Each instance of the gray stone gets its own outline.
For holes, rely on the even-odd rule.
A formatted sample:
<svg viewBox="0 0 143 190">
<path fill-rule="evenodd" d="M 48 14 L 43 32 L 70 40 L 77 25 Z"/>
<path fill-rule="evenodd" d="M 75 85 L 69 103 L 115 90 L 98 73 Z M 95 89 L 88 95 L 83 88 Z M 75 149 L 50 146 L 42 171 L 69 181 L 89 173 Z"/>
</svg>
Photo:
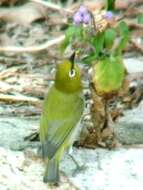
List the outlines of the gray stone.
<svg viewBox="0 0 143 190">
<path fill-rule="evenodd" d="M 110 151 L 102 149 L 91 150 L 85 149 L 73 149 L 73 155 L 76 159 L 80 165 L 86 166 L 85 170 L 78 172 L 73 176 L 72 174 L 75 168 L 75 167 L 71 159 L 66 155 L 63 159 L 61 165 L 61 170 L 64 171 L 65 175 L 61 174 L 61 178 L 60 187 L 52 189 L 59 190 L 116 190 L 143 190 L 143 177 L 142 173 L 143 159 L 143 149 L 125 149 L 123 148 Z M 35 150 L 28 150 L 28 152 L 24 154 L 23 152 L 19 151 L 12 151 L 8 149 L 0 148 L 0 190 L 28 190 L 32 189 L 37 190 L 49 190 L 51 189 L 48 185 L 43 183 L 43 173 L 45 168 L 42 161 L 35 154 Z"/>
<path fill-rule="evenodd" d="M 134 108 L 133 109 L 128 111 L 124 111 L 124 116 L 119 118 L 117 122 L 117 124 L 115 128 L 115 132 L 118 139 L 121 143 L 126 144 L 143 144 L 143 101 L 138 107 Z"/>
<path fill-rule="evenodd" d="M 139 72 L 143 72 L 143 57 L 141 56 L 137 57 L 127 58 L 124 59 L 124 63 L 126 67 L 128 72 L 130 73 Z"/>
<path fill-rule="evenodd" d="M 34 152 L 28 153 L 27 154 L 20 151 L 11 151 L 11 150 L 0 147 L 0 190 L 47 190 L 51 190 L 51 187 L 48 186 L 48 184 L 44 184 L 43 181 L 44 166 L 42 160 L 37 157 L 34 154 Z M 59 188 L 53 188 L 56 190 L 76 190 L 69 182 L 67 178 L 66 177 L 62 177 L 61 179 L 61 183 Z"/>
<path fill-rule="evenodd" d="M 32 146 L 37 146 L 37 144 L 35 143 L 24 141 L 24 137 L 25 137 L 32 133 L 33 132 L 38 130 L 39 126 L 39 117 L 38 119 L 33 117 L 33 118 L 7 117 L 1 117 L 0 120 L 0 146 L 13 149 L 16 150 L 22 150 L 27 147 Z"/>
<path fill-rule="evenodd" d="M 115 132 L 118 139 L 121 143 L 126 144 L 142 144 L 143 142 L 143 101 L 139 106 L 128 111 L 124 111 L 124 116 L 118 119 L 117 124 L 115 128 Z M 139 57 L 129 58 L 125 58 L 124 61 L 126 67 L 128 72 L 130 73 L 139 72 L 143 72 L 143 57 L 141 56 L 137 56 Z"/>
<path fill-rule="evenodd" d="M 133 190 L 137 189 L 138 190 L 142 190 L 143 188 L 143 177 L 141 167 L 142 169 L 143 161 L 143 149 L 118 149 L 110 151 L 108 150 L 100 149 L 92 150 L 84 149 L 80 149 L 78 150 L 74 149 L 73 156 L 74 154 L 76 158 L 79 163 L 84 165 L 88 168 L 86 170 L 74 176 L 71 175 L 71 170 L 69 173 L 70 167 L 70 163 L 65 160 L 63 161 L 64 168 L 66 172 L 73 184 L 79 188 L 81 190 L 126 190 L 128 189 Z"/>
</svg>

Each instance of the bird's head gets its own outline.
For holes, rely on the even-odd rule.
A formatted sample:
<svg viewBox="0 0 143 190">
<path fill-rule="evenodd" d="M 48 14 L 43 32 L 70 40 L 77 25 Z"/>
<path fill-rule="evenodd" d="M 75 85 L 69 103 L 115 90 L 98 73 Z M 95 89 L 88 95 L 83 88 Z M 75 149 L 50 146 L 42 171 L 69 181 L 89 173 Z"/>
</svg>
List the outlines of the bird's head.
<svg viewBox="0 0 143 190">
<path fill-rule="evenodd" d="M 70 59 L 67 59 L 65 60 L 61 63 L 57 65 L 57 67 L 55 83 L 56 88 L 64 92 L 69 93 L 73 93 L 81 90 L 82 86 L 81 81 L 81 75 L 79 67 L 75 64 L 74 59 L 75 54 L 73 54 Z"/>
</svg>

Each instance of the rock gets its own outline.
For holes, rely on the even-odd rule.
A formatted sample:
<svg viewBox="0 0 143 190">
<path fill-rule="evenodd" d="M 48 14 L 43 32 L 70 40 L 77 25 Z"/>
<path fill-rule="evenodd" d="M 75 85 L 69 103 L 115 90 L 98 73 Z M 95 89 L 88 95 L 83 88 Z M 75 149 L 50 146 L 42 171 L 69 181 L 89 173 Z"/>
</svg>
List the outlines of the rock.
<svg viewBox="0 0 143 190">
<path fill-rule="evenodd" d="M 24 155 L 24 153 L 19 151 L 15 152 L 8 149 L 0 148 L 0 175 L 0 190 L 32 190 L 30 189 L 39 190 L 37 189 L 44 190 L 51 190 L 51 189 L 48 185 L 43 183 L 43 176 L 44 168 L 43 164 L 41 160 L 35 157 L 28 157 Z M 69 183 L 67 179 L 68 178 L 62 177 L 61 182 L 61 184 L 59 188 L 53 188 L 56 190 L 67 190 L 65 189 L 75 190 L 74 186 Z"/>
<path fill-rule="evenodd" d="M 32 146 L 36 147 L 38 145 L 35 143 L 24 141 L 24 137 L 25 137 L 32 133 L 33 132 L 38 130 L 39 126 L 39 117 L 38 119 L 33 117 L 33 118 L 7 117 L 1 117 L 0 120 L 0 146 L 7 148 L 10 148 L 14 150 L 22 150 L 26 148 L 27 147 Z"/>
<path fill-rule="evenodd" d="M 142 65 L 143 61 L 143 57 L 141 56 L 139 57 L 125 58 L 124 61 L 126 67 L 128 72 L 130 73 L 139 72 L 143 72 L 143 63 Z"/>
<path fill-rule="evenodd" d="M 86 165 L 87 169 L 83 172 L 79 173 L 75 176 L 71 176 L 70 172 L 68 173 L 70 167 L 69 163 L 63 162 L 63 165 L 65 165 L 65 170 L 73 184 L 79 188 L 81 190 L 128 190 L 126 189 L 135 190 L 133 189 L 142 190 L 143 188 L 143 177 L 141 167 L 142 169 L 143 161 L 143 149 L 118 149 L 110 151 L 108 150 L 100 149 L 92 150 L 84 149 L 78 150 L 74 149 L 73 155 L 75 155 L 77 161 L 82 164 Z"/>
<path fill-rule="evenodd" d="M 72 161 L 68 155 L 64 156 L 61 165 L 61 170 L 65 172 L 65 177 L 61 172 L 61 180 L 59 188 L 54 188 L 54 190 L 77 190 L 75 189 L 84 190 L 128 190 L 126 189 L 135 190 L 133 189 L 142 190 L 143 188 L 143 177 L 141 168 L 143 164 L 143 149 L 123 149 L 123 148 L 110 151 L 102 149 L 91 150 L 85 149 L 78 149 L 74 148 L 73 155 L 80 165 L 86 166 L 86 169 L 77 173 L 73 176 L 72 174 L 75 168 L 75 166 Z M 43 183 L 42 178 L 43 180 L 44 165 L 40 158 L 36 157 L 35 150 L 30 150 L 30 148 L 26 154 L 20 151 L 12 151 L 8 149 L 0 148 L 0 190 L 25 190 L 30 189 L 39 190 L 48 190 L 52 189 L 48 185 Z"/>
<path fill-rule="evenodd" d="M 141 102 L 141 103 L 138 107 L 134 108 L 133 109 L 128 111 L 124 111 L 124 116 L 119 118 L 117 122 L 117 124 L 115 128 L 115 131 L 117 138 L 121 143 L 126 144 L 143 144 L 143 102 Z"/>
</svg>

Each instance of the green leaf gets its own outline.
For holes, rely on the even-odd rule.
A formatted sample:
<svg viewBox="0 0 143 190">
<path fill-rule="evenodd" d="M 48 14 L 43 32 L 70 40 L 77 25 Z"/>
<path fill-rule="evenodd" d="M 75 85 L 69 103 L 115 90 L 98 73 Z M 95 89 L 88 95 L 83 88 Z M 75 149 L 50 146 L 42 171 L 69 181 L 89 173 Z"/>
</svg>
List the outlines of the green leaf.
<svg viewBox="0 0 143 190">
<path fill-rule="evenodd" d="M 106 30 L 104 35 L 105 41 L 105 47 L 110 48 L 111 48 L 113 44 L 116 37 L 116 33 L 115 29 L 111 28 L 110 28 Z"/>
<path fill-rule="evenodd" d="M 138 25 L 139 24 L 143 24 L 143 14 L 139 14 L 141 15 L 138 15 L 137 20 Z"/>
<path fill-rule="evenodd" d="M 96 60 L 97 56 L 97 54 L 93 52 L 91 54 L 87 56 L 82 59 L 82 63 L 87 64 L 92 64 L 92 62 Z"/>
<path fill-rule="evenodd" d="M 120 41 L 119 39 L 119 44 L 115 51 L 115 52 L 117 55 L 122 53 L 122 50 L 124 50 L 128 43 L 129 39 L 129 37 L 127 36 L 125 37 L 121 37 Z"/>
<path fill-rule="evenodd" d="M 64 51 L 67 47 L 69 45 L 69 41 L 66 37 L 62 43 L 61 42 L 60 48 L 61 52 L 65 52 Z"/>
<path fill-rule="evenodd" d="M 99 61 L 94 67 L 95 74 L 93 80 L 94 84 L 96 89 L 99 94 L 110 93 L 117 91 L 122 87 L 125 76 L 125 68 L 123 64 L 122 58 L 118 56 L 119 57 L 107 57 Z"/>
<path fill-rule="evenodd" d="M 111 10 L 111 11 L 115 9 L 115 0 L 107 0 L 107 10 Z"/>
<path fill-rule="evenodd" d="M 74 37 L 78 38 L 80 40 L 84 39 L 83 38 L 83 27 L 81 26 L 75 26 L 75 30 Z"/>
<path fill-rule="evenodd" d="M 82 26 L 73 25 L 71 26 L 67 29 L 67 30 L 65 34 L 65 39 L 61 45 L 60 49 L 62 50 L 60 51 L 64 51 L 71 42 L 72 44 L 72 39 L 73 41 L 76 37 L 77 38 L 81 40 L 82 36 Z"/>
<path fill-rule="evenodd" d="M 121 36 L 125 36 L 129 35 L 129 29 L 127 25 L 124 21 L 121 21 L 119 24 L 118 29 L 119 27 L 120 34 Z"/>
<path fill-rule="evenodd" d="M 117 54 L 121 54 L 123 49 L 125 49 L 126 46 L 129 40 L 130 36 L 130 32 L 127 25 L 124 21 L 121 21 L 119 24 L 118 29 L 119 27 L 120 39 L 118 44 L 119 44 L 116 49 L 115 52 Z"/>
<path fill-rule="evenodd" d="M 96 54 L 96 56 L 100 55 L 98 54 L 101 53 L 104 47 L 104 32 L 99 32 L 99 34 L 98 32 L 94 38 L 93 39 L 92 44 L 95 48 Z"/>
<path fill-rule="evenodd" d="M 72 37 L 74 33 L 75 29 L 73 26 L 70 26 L 67 30 L 65 34 L 65 38 L 60 47 L 61 51 L 64 51 L 69 44 Z"/>
</svg>

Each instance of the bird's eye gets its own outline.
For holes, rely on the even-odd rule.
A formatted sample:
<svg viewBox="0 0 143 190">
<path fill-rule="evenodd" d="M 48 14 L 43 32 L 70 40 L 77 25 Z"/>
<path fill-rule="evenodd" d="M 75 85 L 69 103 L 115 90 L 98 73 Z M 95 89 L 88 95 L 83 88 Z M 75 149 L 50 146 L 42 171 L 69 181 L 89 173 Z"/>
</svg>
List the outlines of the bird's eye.
<svg viewBox="0 0 143 190">
<path fill-rule="evenodd" d="M 72 78 L 75 76 L 75 70 L 73 69 L 69 71 L 69 77 Z"/>
</svg>

